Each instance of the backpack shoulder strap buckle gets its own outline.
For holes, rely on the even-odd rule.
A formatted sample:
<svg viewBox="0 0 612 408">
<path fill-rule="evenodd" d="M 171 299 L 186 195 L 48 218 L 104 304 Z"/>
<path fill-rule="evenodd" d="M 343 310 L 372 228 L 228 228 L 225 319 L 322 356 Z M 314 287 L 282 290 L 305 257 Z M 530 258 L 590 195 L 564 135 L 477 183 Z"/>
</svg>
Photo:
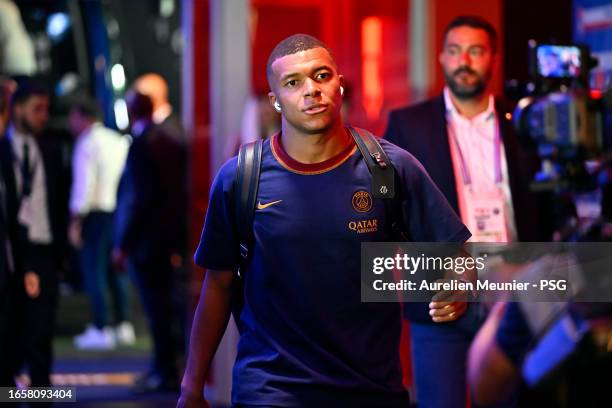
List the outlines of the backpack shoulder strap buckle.
<svg viewBox="0 0 612 408">
<path fill-rule="evenodd" d="M 371 192 L 374 198 L 387 199 L 393 199 L 395 196 L 395 170 L 386 154 L 377 139 L 370 133 L 362 129 L 348 127 L 349 130 L 365 161 L 372 176 L 372 185 Z"/>
</svg>

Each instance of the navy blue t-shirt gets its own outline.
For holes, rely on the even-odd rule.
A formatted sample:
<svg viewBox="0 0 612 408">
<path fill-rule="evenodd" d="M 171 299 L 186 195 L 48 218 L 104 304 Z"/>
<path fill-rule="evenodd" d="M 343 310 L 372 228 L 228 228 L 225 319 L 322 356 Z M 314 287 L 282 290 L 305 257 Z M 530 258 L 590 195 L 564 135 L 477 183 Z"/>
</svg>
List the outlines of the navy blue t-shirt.
<svg viewBox="0 0 612 408">
<path fill-rule="evenodd" d="M 361 303 L 360 298 L 360 243 L 370 241 L 384 241 L 384 204 L 370 195 L 371 176 L 359 151 L 353 146 L 326 162 L 311 165 L 295 162 L 282 148 L 280 135 L 274 135 L 264 143 L 262 167 L 253 228 L 255 239 L 251 261 L 245 277 L 245 305 L 240 317 L 243 328 L 233 373 L 232 403 L 236 404 L 290 407 L 312 406 L 391 407 L 407 406 L 407 394 L 403 386 L 399 355 L 401 322 L 400 305 L 392 303 Z M 407 223 L 412 240 L 423 242 L 463 242 L 470 234 L 414 156 L 384 140 L 380 140 L 400 176 L 407 194 L 409 213 Z M 224 165 L 213 182 L 205 225 L 195 259 L 198 265 L 213 270 L 235 270 L 238 265 L 238 240 L 235 232 L 232 188 L 236 175 L 237 159 L 233 158 Z"/>
</svg>

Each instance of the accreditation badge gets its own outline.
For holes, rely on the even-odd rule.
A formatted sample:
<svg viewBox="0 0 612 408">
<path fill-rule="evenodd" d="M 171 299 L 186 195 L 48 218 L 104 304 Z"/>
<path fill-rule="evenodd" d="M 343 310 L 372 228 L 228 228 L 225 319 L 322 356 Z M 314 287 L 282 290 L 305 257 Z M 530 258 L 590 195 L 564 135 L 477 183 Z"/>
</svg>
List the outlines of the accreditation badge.
<svg viewBox="0 0 612 408">
<path fill-rule="evenodd" d="M 468 196 L 465 204 L 468 223 L 467 227 L 472 234 L 470 242 L 508 242 L 508 230 L 506 220 L 506 212 L 504 196 L 500 188 L 495 188 L 497 189 L 485 192 L 474 192 L 468 189 Z"/>
</svg>

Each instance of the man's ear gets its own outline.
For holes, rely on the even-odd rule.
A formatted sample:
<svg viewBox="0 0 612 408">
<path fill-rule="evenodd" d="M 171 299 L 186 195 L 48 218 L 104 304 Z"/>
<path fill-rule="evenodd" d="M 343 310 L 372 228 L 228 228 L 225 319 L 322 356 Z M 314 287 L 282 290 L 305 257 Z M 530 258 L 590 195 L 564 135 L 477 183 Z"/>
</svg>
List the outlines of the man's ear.
<svg viewBox="0 0 612 408">
<path fill-rule="evenodd" d="M 271 104 L 274 110 L 280 113 L 281 112 L 281 108 L 280 104 L 275 95 L 274 92 L 270 91 L 268 94 L 270 104 Z"/>
</svg>

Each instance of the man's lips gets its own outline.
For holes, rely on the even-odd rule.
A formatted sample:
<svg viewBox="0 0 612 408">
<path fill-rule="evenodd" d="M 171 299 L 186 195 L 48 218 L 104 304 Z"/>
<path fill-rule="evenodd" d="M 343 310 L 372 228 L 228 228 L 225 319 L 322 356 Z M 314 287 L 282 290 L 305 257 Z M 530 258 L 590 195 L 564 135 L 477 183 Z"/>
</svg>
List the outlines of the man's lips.
<svg viewBox="0 0 612 408">
<path fill-rule="evenodd" d="M 466 79 L 471 78 L 476 76 L 475 74 L 470 72 L 462 71 L 463 72 L 456 73 L 454 76 L 459 79 Z"/>
<path fill-rule="evenodd" d="M 307 108 L 303 109 L 303 112 L 309 115 L 313 115 L 316 114 L 321 113 L 327 110 L 328 106 L 325 104 L 317 104 L 309 106 Z"/>
</svg>

